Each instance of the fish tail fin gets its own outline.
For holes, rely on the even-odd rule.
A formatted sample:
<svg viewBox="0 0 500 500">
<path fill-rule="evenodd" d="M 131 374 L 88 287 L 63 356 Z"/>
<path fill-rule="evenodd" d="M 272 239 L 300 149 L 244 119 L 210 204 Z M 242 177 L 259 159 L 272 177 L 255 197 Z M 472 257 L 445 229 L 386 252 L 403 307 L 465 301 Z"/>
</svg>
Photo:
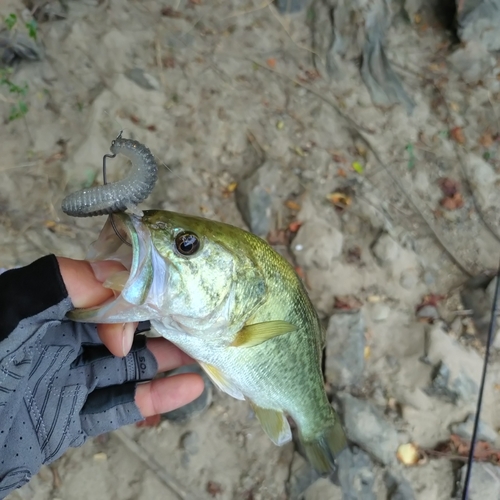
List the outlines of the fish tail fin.
<svg viewBox="0 0 500 500">
<path fill-rule="evenodd" d="M 307 457 L 309 461 L 319 474 L 328 474 L 335 470 L 335 459 L 347 445 L 347 440 L 339 419 L 336 417 L 332 425 L 331 422 L 312 438 L 306 438 L 301 435 L 300 439 Z"/>
</svg>

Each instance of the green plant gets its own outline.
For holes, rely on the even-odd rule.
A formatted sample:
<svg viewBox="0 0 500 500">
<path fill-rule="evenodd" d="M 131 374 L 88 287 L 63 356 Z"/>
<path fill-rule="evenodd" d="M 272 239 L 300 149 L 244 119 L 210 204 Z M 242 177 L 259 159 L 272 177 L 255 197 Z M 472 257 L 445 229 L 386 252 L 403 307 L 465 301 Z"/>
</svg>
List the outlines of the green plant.
<svg viewBox="0 0 500 500">
<path fill-rule="evenodd" d="M 26 100 L 29 88 L 27 83 L 24 83 L 24 85 L 20 86 L 13 82 L 11 78 L 13 71 L 11 68 L 0 68 L 0 88 L 5 88 L 11 97 L 8 101 L 12 104 L 8 119 L 10 121 L 24 117 L 27 113 L 29 109 Z M 37 31 L 38 27 L 36 22 L 34 19 L 24 24 L 29 36 L 35 40 L 37 39 Z M 6 26 L 9 31 L 14 30 L 18 22 L 18 18 L 16 14 L 12 13 L 3 19 Z"/>
<path fill-rule="evenodd" d="M 9 116 L 9 121 L 24 117 L 28 111 L 28 106 L 25 100 L 29 89 L 28 85 L 25 83 L 22 87 L 11 81 L 12 69 L 10 68 L 0 69 L 0 87 L 6 88 L 13 100 Z"/>
</svg>

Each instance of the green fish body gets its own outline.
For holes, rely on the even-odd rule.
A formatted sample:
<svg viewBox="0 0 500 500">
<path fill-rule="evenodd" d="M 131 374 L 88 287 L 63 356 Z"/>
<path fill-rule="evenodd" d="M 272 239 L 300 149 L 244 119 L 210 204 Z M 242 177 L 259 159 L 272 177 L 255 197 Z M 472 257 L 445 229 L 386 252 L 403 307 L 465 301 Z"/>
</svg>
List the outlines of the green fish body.
<svg viewBox="0 0 500 500">
<path fill-rule="evenodd" d="M 163 211 L 147 211 L 142 218 L 121 214 L 114 216 L 118 228 L 132 244 L 132 251 L 113 233 L 109 219 L 88 258 L 120 260 L 129 271 L 110 278 L 105 285 L 120 292 L 116 298 L 100 307 L 70 312 L 72 320 L 105 323 L 150 320 L 155 330 L 199 362 L 216 386 L 235 398 L 249 401 L 264 429 L 274 443 L 281 445 L 291 440 L 291 430 L 286 415 L 290 415 L 298 426 L 300 439 L 311 463 L 321 474 L 333 470 L 335 457 L 346 445 L 345 436 L 338 417 L 331 406 L 325 393 L 321 365 L 324 334 L 319 319 L 302 283 L 289 263 L 260 238 L 239 228 L 201 218 Z"/>
</svg>

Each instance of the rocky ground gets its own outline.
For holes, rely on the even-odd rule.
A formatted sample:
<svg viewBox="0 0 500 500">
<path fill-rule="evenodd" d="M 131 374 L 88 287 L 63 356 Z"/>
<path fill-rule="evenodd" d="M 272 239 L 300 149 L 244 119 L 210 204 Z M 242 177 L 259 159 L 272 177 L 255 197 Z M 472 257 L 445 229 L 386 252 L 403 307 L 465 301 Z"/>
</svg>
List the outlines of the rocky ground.
<svg viewBox="0 0 500 500">
<path fill-rule="evenodd" d="M 67 454 L 9 499 L 257 499 L 442 500 L 458 494 L 478 391 L 489 309 L 493 294 L 492 273 L 500 256 L 499 173 L 500 59 L 480 40 L 461 45 L 427 3 L 407 2 L 404 12 L 397 5 L 387 40 L 387 57 L 412 105 L 376 106 L 354 53 L 339 61 L 336 73 L 328 70 L 327 46 L 332 30 L 326 2 L 313 2 L 312 8 L 284 15 L 271 2 L 214 0 L 95 0 L 34 2 L 5 0 L 0 9 L 7 25 L 15 12 L 23 61 L 0 81 L 0 111 L 3 121 L 0 145 L 0 266 L 6 268 L 27 263 L 49 251 L 81 259 L 103 224 L 103 218 L 71 219 L 60 212 L 63 196 L 85 184 L 101 183 L 100 162 L 119 130 L 147 145 L 161 162 L 160 181 L 145 206 L 175 210 L 225 221 L 251 230 L 265 238 L 297 267 L 327 328 L 325 367 L 328 390 L 344 421 L 352 447 L 341 457 L 336 481 L 316 477 L 292 443 L 278 449 L 265 437 L 248 405 L 216 392 L 207 412 L 186 422 L 166 420 L 156 427 L 129 428 L 95 440 Z M 500 470 L 494 463 L 500 458 L 500 358 L 496 347 L 487 378 L 478 460 L 473 470 L 471 499 L 500 498 Z M 120 177 L 119 159 L 110 163 L 112 180 Z M 38 20 L 35 45 L 29 34 L 33 14 Z"/>
</svg>

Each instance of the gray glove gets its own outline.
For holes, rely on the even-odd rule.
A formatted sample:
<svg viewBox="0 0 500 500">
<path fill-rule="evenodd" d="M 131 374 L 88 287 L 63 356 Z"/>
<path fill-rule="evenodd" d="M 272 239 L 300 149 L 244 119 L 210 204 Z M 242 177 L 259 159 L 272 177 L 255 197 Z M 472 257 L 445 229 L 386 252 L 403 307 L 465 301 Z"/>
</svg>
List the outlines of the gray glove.
<svg viewBox="0 0 500 500">
<path fill-rule="evenodd" d="M 144 337 L 137 337 L 129 355 L 124 358 L 114 357 L 100 341 L 94 325 L 74 323 L 65 319 L 65 314 L 73 308 L 60 274 L 56 258 L 52 255 L 38 260 L 28 266 L 3 273 L 0 277 L 0 499 L 29 481 L 42 465 L 50 463 L 60 457 L 68 448 L 82 445 L 88 437 L 107 432 L 143 419 L 134 401 L 137 382 L 152 379 L 157 371 L 157 362 L 146 346 Z"/>
</svg>

